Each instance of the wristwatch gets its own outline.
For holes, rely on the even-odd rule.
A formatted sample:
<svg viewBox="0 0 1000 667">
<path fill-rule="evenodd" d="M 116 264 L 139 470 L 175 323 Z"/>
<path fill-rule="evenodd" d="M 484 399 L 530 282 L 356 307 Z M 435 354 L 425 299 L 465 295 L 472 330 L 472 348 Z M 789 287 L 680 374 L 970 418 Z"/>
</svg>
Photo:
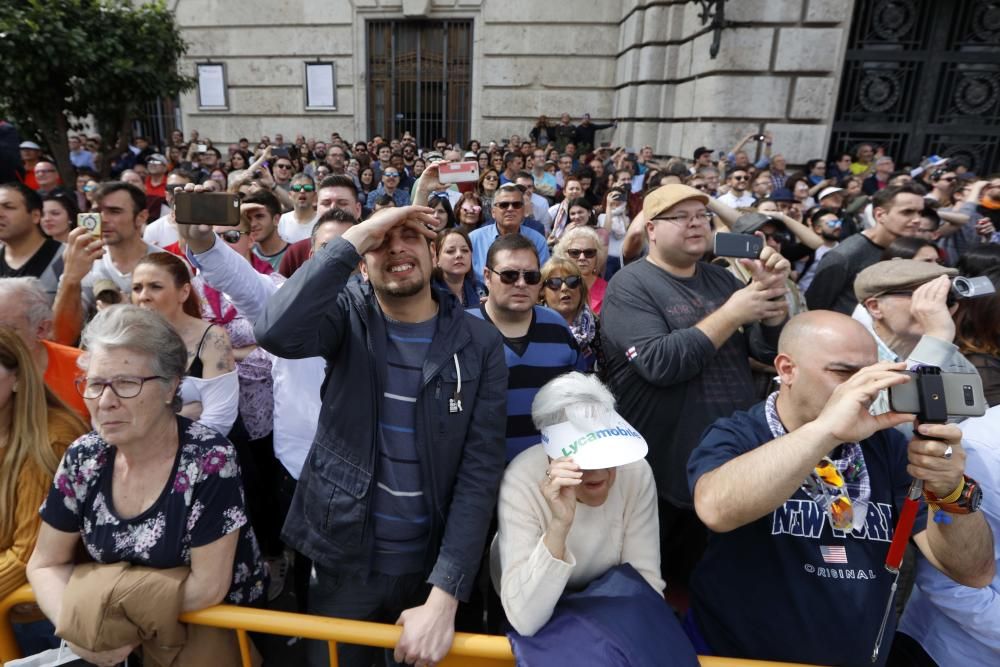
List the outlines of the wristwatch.
<svg viewBox="0 0 1000 667">
<path fill-rule="evenodd" d="M 925 495 L 927 502 L 941 511 L 953 514 L 969 514 L 979 510 L 982 503 L 982 490 L 978 482 L 968 476 L 964 476 L 963 483 L 956 500 L 952 502 L 944 502 L 930 491 L 925 489 Z M 950 500 L 949 497 L 943 500 Z"/>
</svg>

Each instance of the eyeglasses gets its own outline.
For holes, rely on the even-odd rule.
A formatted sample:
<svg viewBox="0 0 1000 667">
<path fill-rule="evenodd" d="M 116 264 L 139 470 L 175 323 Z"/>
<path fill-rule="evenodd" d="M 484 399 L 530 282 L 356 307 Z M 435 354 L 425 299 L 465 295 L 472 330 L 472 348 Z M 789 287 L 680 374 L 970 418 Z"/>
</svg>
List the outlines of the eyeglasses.
<svg viewBox="0 0 1000 667">
<path fill-rule="evenodd" d="M 249 233 L 238 230 L 228 230 L 223 232 L 218 232 L 217 236 L 226 242 L 232 244 L 239 242 L 240 238 Z"/>
<path fill-rule="evenodd" d="M 568 249 L 566 252 L 568 256 L 574 259 L 578 259 L 582 256 L 588 259 L 593 259 L 597 254 L 597 250 L 592 248 L 588 249 Z"/>
<path fill-rule="evenodd" d="M 744 175 L 745 176 L 731 176 L 732 180 L 739 181 L 749 181 L 749 177 Z"/>
<path fill-rule="evenodd" d="M 541 281 L 541 272 L 538 270 L 527 270 L 521 271 L 512 269 L 500 271 L 496 271 L 491 267 L 487 267 L 489 271 L 499 276 L 502 283 L 508 285 L 514 285 L 522 276 L 526 285 L 538 285 Z"/>
<path fill-rule="evenodd" d="M 653 222 L 660 221 L 667 221 L 680 226 L 685 226 L 689 225 L 694 221 L 700 223 L 708 223 L 714 218 L 714 213 L 706 210 L 695 214 L 691 216 L 685 215 L 659 217 L 653 218 Z"/>
<path fill-rule="evenodd" d="M 382 174 L 386 177 L 393 178 L 397 178 L 401 175 L 397 172 L 392 172 L 386 171 Z"/>
<path fill-rule="evenodd" d="M 149 376 L 145 377 L 127 376 L 121 376 L 108 381 L 83 377 L 75 379 L 74 384 L 79 394 L 86 399 L 100 399 L 106 387 L 110 387 L 113 393 L 119 398 L 124 399 L 133 398 L 140 393 L 145 382 L 155 379 L 168 380 L 163 376 Z"/>
<path fill-rule="evenodd" d="M 522 209 L 524 205 L 524 201 L 509 201 L 507 202 L 494 202 L 494 206 L 502 210 L 507 210 L 508 208 L 512 208 L 516 210 Z"/>
<path fill-rule="evenodd" d="M 580 276 L 568 276 L 564 278 L 560 277 L 554 277 L 547 279 L 544 283 L 545 287 L 554 291 L 560 290 L 564 284 L 570 289 L 575 289 L 579 287 L 582 279 Z"/>
<path fill-rule="evenodd" d="M 294 192 L 315 192 L 315 186 L 310 184 L 297 184 L 290 186 L 290 190 Z"/>
</svg>

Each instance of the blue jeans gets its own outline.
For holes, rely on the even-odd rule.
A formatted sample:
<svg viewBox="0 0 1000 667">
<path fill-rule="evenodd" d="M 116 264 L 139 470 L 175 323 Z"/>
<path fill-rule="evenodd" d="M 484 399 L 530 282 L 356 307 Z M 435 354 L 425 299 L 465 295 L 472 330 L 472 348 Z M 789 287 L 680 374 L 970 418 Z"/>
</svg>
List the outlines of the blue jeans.
<svg viewBox="0 0 1000 667">
<path fill-rule="evenodd" d="M 316 565 L 316 580 L 311 584 L 308 598 L 309 614 L 394 624 L 403 610 L 422 605 L 431 589 L 423 573 L 399 576 L 372 573 L 366 578 L 356 574 L 341 574 Z M 387 649 L 338 643 L 337 653 L 340 667 L 365 667 L 385 665 L 392 667 L 398 664 L 393 658 L 393 649 Z M 308 662 L 311 667 L 329 667 L 328 643 L 320 641 L 310 641 L 308 648 Z"/>
</svg>

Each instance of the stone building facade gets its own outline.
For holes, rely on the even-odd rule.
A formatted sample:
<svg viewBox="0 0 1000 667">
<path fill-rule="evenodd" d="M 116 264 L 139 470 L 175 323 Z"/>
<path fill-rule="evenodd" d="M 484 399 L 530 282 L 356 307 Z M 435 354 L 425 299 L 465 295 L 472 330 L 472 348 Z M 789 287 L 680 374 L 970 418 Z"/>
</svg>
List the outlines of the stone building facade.
<svg viewBox="0 0 1000 667">
<path fill-rule="evenodd" d="M 541 113 L 555 118 L 564 111 L 576 118 L 588 111 L 595 120 L 619 118 L 618 129 L 597 136 L 624 146 L 653 145 L 658 154 L 690 155 L 697 146 L 728 148 L 747 132 L 769 130 L 775 135 L 775 148 L 796 164 L 826 152 L 834 119 L 836 99 L 854 0 L 727 0 L 717 56 L 710 57 L 713 30 L 701 20 L 702 3 L 682 0 L 288 0 L 172 0 L 172 7 L 190 49 L 182 67 L 193 73 L 198 62 L 225 64 L 227 108 L 215 110 L 200 109 L 197 90 L 181 96 L 182 125 L 220 143 L 275 134 L 327 137 L 334 131 L 351 140 L 373 134 L 371 28 L 376 21 L 402 28 L 454 20 L 472 30 L 462 75 L 469 81 L 463 93 L 450 97 L 448 112 L 464 114 L 459 135 L 448 139 L 489 139 L 527 133 Z M 333 62 L 336 75 L 336 109 L 305 110 L 305 62 Z M 436 98 L 438 89 L 424 86 L 426 99 Z M 406 127 L 407 118 L 397 119 L 397 127 Z"/>
</svg>

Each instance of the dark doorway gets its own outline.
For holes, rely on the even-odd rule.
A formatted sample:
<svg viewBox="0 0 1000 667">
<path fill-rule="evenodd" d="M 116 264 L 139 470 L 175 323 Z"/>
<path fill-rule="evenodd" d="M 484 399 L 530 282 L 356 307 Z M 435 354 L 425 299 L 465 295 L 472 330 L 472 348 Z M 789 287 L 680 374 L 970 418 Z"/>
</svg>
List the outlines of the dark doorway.
<svg viewBox="0 0 1000 667">
<path fill-rule="evenodd" d="M 421 21 L 379 20 L 368 22 L 368 126 L 370 135 L 380 134 L 387 137 L 401 137 L 406 130 L 412 132 L 420 146 L 428 146 L 435 138 L 444 137 L 450 142 L 466 143 L 469 139 L 471 107 L 472 20 Z"/>
<path fill-rule="evenodd" d="M 1000 155 L 1000 59 L 997 55 L 1000 44 L 1000 0 L 857 0 L 845 61 L 830 150 L 853 152 L 861 142 L 885 146 L 885 153 L 900 163 L 916 164 L 923 157 L 934 154 L 962 159 L 974 172 L 985 175 L 996 169 Z"/>
</svg>

